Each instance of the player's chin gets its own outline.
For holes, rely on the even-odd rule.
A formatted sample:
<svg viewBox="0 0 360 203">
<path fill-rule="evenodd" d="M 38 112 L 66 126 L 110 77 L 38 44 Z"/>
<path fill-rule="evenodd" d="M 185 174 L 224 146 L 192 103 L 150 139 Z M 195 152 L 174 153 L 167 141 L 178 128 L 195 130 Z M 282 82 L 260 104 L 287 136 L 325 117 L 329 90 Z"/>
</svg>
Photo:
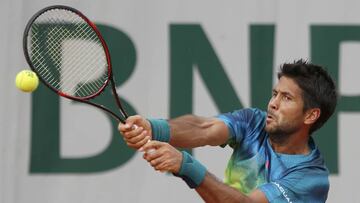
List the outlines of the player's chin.
<svg viewBox="0 0 360 203">
<path fill-rule="evenodd" d="M 276 126 L 270 123 L 266 123 L 265 128 L 265 130 L 266 132 L 271 134 L 272 133 L 276 131 Z"/>
</svg>

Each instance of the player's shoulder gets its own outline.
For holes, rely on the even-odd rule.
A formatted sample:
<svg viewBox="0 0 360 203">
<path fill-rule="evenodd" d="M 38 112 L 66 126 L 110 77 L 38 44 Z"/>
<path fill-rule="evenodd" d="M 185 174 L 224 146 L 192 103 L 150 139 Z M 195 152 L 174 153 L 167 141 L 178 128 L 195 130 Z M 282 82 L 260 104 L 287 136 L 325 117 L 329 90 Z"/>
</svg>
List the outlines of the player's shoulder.
<svg viewBox="0 0 360 203">
<path fill-rule="evenodd" d="M 236 119 L 247 120 L 251 120 L 253 119 L 260 120 L 266 117 L 266 112 L 260 109 L 256 108 L 244 108 L 242 109 L 238 109 L 231 112 L 225 113 L 220 115 L 219 117 L 232 117 Z"/>
<path fill-rule="evenodd" d="M 254 138 L 261 133 L 265 125 L 266 112 L 256 108 L 244 108 L 227 113 L 219 115 L 218 118 L 224 122 L 228 127 L 230 130 L 231 134 L 235 136 L 235 134 L 239 141 L 240 140 L 245 137 L 248 137 L 248 135 L 256 135 L 255 137 L 253 136 L 251 137 Z"/>
</svg>

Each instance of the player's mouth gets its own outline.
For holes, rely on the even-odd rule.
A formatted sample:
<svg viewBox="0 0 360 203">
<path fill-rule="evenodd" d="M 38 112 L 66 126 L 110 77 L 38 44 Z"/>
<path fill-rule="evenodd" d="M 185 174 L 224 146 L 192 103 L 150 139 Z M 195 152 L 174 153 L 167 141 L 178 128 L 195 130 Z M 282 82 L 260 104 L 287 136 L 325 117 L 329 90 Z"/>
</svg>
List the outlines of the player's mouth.
<svg viewBox="0 0 360 203">
<path fill-rule="evenodd" d="M 267 113 L 266 122 L 268 123 L 272 121 L 276 120 L 276 117 L 270 112 Z"/>
</svg>

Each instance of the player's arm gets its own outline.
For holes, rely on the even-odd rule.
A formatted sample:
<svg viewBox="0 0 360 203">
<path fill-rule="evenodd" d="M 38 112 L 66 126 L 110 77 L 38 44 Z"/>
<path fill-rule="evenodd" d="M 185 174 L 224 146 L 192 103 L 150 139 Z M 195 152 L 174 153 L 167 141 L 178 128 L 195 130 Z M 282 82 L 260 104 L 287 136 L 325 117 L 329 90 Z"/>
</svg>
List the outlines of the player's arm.
<svg viewBox="0 0 360 203">
<path fill-rule="evenodd" d="M 168 121 L 156 119 L 150 119 L 148 120 L 140 116 L 132 116 L 127 119 L 125 125 L 120 123 L 119 126 L 119 130 L 124 137 L 124 139 L 129 146 L 137 149 L 144 145 L 150 139 L 168 142 L 172 145 L 176 147 L 191 148 L 208 145 L 217 146 L 225 143 L 228 139 L 228 129 L 224 122 L 216 118 L 208 118 L 192 115 L 185 115 Z M 134 126 L 139 126 L 135 128 Z"/>
<path fill-rule="evenodd" d="M 197 192 L 205 202 L 210 203 L 226 202 L 229 203 L 235 202 L 239 203 L 268 203 L 267 199 L 262 191 L 256 190 L 249 195 L 246 195 L 235 189 L 219 181 L 216 177 L 209 173 L 205 167 L 187 152 L 181 152 L 167 143 L 155 141 L 151 141 L 143 146 L 145 152 L 143 156 L 155 170 L 162 171 L 167 171 L 174 174 L 174 175 L 182 178 L 191 188 L 195 188 Z M 146 153 L 149 149 L 153 149 L 152 153 Z"/>
<path fill-rule="evenodd" d="M 235 189 L 225 184 L 220 181 L 214 176 L 211 173 L 207 172 L 201 184 L 195 189 L 205 202 L 210 203 L 217 203 L 221 202 L 234 203 L 268 203 L 267 199 L 265 195 L 262 191 L 258 190 L 253 191 L 250 195 L 246 195 Z"/>
<path fill-rule="evenodd" d="M 169 121 L 170 129 L 170 144 L 176 147 L 188 148 L 192 148 L 206 145 L 217 146 L 225 143 L 228 139 L 228 131 L 227 127 L 224 122 L 216 118 L 208 118 L 192 115 L 186 115 L 171 120 Z"/>
</svg>

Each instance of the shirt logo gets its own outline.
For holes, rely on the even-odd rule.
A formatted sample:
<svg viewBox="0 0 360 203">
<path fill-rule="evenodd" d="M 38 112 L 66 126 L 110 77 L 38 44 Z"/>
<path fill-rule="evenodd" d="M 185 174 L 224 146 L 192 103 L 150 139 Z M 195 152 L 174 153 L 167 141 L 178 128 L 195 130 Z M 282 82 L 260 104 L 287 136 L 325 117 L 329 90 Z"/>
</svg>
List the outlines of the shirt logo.
<svg viewBox="0 0 360 203">
<path fill-rule="evenodd" d="M 276 182 L 271 182 L 276 185 L 282 194 L 285 199 L 286 199 L 288 203 L 292 203 L 292 202 L 288 195 L 286 191 L 280 184 Z"/>
</svg>

